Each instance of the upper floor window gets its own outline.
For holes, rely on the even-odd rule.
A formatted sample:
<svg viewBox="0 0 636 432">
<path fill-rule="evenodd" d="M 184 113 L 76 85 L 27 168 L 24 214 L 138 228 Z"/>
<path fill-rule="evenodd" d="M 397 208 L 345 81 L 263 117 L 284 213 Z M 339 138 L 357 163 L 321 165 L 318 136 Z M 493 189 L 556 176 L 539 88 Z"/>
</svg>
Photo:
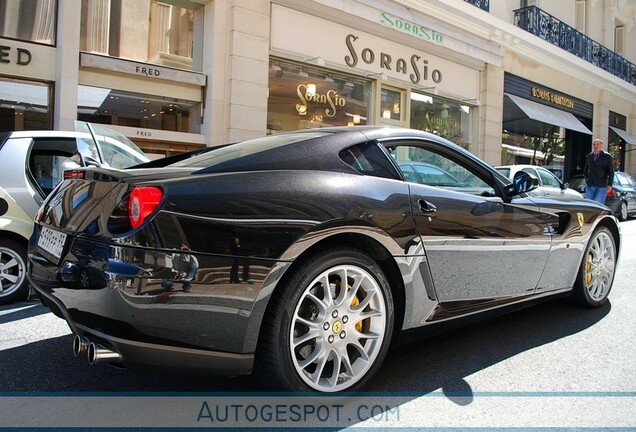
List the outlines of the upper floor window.
<svg viewBox="0 0 636 432">
<path fill-rule="evenodd" d="M 587 4 L 586 0 L 576 0 L 575 5 L 575 26 L 576 30 L 584 34 L 586 33 L 586 14 Z"/>
<path fill-rule="evenodd" d="M 0 0 L 0 36 L 10 38 L 51 45 L 55 45 L 55 34 L 56 0 Z"/>
<path fill-rule="evenodd" d="M 625 33 L 623 24 L 616 24 L 614 31 L 614 51 L 616 54 L 623 55 L 624 51 L 624 35 Z"/>
<path fill-rule="evenodd" d="M 82 51 L 107 55 L 132 60 L 191 70 L 193 59 L 194 10 L 181 6 L 184 2 L 171 1 L 143 0 L 128 2 L 121 0 L 82 0 L 82 19 L 80 39 L 80 47 Z M 197 3 L 186 3 L 198 7 Z"/>
</svg>

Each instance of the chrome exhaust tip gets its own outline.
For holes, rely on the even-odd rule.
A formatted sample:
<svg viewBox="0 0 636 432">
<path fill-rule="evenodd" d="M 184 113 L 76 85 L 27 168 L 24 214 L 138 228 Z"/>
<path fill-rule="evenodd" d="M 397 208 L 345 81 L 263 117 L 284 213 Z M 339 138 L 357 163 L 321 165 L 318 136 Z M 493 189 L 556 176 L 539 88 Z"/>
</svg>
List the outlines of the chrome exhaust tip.
<svg viewBox="0 0 636 432">
<path fill-rule="evenodd" d="M 73 355 L 76 357 L 80 356 L 83 353 L 87 350 L 90 343 L 90 341 L 87 337 L 78 335 L 76 335 L 73 340 Z"/>
<path fill-rule="evenodd" d="M 88 352 L 88 360 L 89 364 L 94 365 L 105 363 L 115 364 L 123 362 L 123 356 L 119 353 L 103 346 L 102 345 L 91 342 L 88 347 L 87 354 Z"/>
</svg>

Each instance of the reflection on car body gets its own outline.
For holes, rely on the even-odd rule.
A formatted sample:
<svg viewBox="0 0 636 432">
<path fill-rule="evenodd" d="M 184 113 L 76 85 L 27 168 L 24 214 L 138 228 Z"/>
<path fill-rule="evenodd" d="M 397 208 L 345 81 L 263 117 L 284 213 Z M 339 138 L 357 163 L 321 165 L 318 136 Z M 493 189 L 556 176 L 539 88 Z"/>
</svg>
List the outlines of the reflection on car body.
<svg viewBox="0 0 636 432">
<path fill-rule="evenodd" d="M 529 172 L 539 180 L 538 188 L 529 193 L 534 196 L 553 196 L 551 197 L 566 196 L 582 199 L 583 195 L 568 184 L 563 182 L 551 171 L 544 167 L 529 165 L 507 165 L 494 167 L 502 174 L 512 179 L 517 172 L 522 171 Z"/>
<path fill-rule="evenodd" d="M 467 151 L 435 135 L 409 129 L 361 126 L 348 128 L 315 129 L 277 134 L 216 149 L 158 168 L 150 167 L 120 171 L 98 168 L 83 171 L 83 178 L 67 179 L 42 205 L 31 242 L 29 279 L 45 304 L 66 320 L 75 334 L 74 351 L 94 364 L 106 362 L 129 368 L 158 366 L 229 375 L 255 373 L 269 386 L 299 392 L 337 392 L 359 390 L 376 374 L 392 342 L 410 330 L 445 323 L 480 312 L 500 311 L 541 299 L 565 295 L 587 306 L 603 305 L 612 286 L 620 245 L 619 223 L 607 208 L 590 200 L 529 196 L 538 180 L 522 170 L 511 181 Z M 62 265 L 79 263 L 80 249 L 83 265 L 102 270 L 107 286 L 84 288 L 56 277 Z M 451 188 L 410 181 L 404 164 L 427 164 L 459 180 Z M 59 262 L 38 246 L 38 237 L 47 229 L 67 235 Z M 89 190 L 88 197 L 74 206 L 76 191 Z M 189 268 L 174 258 L 186 252 Z"/>
</svg>

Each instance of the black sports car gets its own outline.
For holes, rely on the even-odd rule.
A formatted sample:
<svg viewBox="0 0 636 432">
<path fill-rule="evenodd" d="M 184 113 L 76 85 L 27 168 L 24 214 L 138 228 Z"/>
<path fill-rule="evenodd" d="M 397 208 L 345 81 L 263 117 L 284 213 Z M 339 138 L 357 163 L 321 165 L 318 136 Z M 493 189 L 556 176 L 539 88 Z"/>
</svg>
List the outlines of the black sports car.
<svg viewBox="0 0 636 432">
<path fill-rule="evenodd" d="M 358 390 L 377 372 L 392 342 L 409 330 L 449 322 L 481 312 L 507 310 L 537 299 L 566 295 L 589 307 L 604 304 L 613 282 L 620 244 L 618 221 L 607 208 L 589 200 L 532 197 L 525 193 L 536 187 L 537 178 L 523 171 L 511 181 L 469 152 L 437 136 L 414 130 L 370 126 L 305 130 L 279 134 L 227 146 L 162 167 L 119 171 L 94 167 L 73 171 L 40 208 L 29 250 L 29 279 L 44 303 L 67 322 L 74 333 L 74 354 L 87 352 L 90 363 L 110 363 L 125 367 L 186 367 L 196 371 L 234 375 L 255 372 L 269 384 L 286 390 L 328 392 Z M 408 181 L 397 162 L 422 162 L 451 174 L 458 182 L 448 187 Z"/>
</svg>

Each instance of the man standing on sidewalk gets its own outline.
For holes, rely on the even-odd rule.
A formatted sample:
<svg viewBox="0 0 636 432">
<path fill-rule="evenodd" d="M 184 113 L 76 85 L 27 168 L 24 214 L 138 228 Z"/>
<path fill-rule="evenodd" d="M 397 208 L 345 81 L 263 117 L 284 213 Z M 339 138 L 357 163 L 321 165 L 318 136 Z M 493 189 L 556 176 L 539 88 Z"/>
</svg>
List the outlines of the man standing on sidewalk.
<svg viewBox="0 0 636 432">
<path fill-rule="evenodd" d="M 586 161 L 584 169 L 584 175 L 586 183 L 586 197 L 604 204 L 607 195 L 612 189 L 613 179 L 614 175 L 613 160 L 611 154 L 603 150 L 603 142 L 600 138 L 593 141 L 593 151 L 586 156 Z"/>
</svg>

